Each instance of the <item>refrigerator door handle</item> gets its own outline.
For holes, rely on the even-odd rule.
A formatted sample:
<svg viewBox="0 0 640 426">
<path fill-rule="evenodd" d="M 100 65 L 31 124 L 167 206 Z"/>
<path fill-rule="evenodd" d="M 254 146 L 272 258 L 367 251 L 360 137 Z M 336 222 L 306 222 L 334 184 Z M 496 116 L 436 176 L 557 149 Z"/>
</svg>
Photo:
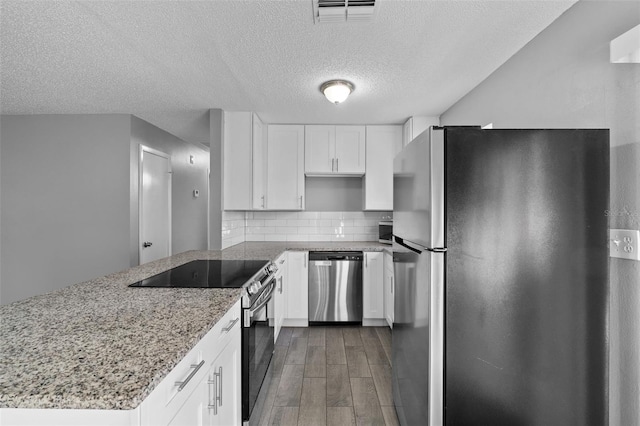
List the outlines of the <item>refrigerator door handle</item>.
<svg viewBox="0 0 640 426">
<path fill-rule="evenodd" d="M 394 235 L 394 240 L 400 245 L 418 254 L 422 253 L 424 248 L 420 246 L 407 242 L 402 238 L 395 236 Z"/>
<path fill-rule="evenodd" d="M 448 250 L 447 249 L 446 247 L 435 247 L 433 248 L 427 248 L 426 250 L 431 252 L 438 253 L 444 253 Z"/>
</svg>

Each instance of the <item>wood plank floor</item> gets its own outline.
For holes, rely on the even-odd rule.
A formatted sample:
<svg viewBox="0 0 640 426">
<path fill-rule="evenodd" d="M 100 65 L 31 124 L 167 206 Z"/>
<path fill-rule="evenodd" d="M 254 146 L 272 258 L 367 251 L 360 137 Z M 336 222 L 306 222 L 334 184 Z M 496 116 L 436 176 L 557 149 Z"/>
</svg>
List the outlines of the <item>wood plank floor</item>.
<svg viewBox="0 0 640 426">
<path fill-rule="evenodd" d="M 360 425 L 398 425 L 391 392 L 391 333 L 387 327 L 315 326 L 306 328 L 282 328 L 277 342 L 269 373 L 271 378 L 269 386 L 263 386 L 255 408 L 260 414 L 259 425 L 302 425 L 306 426 L 317 425 L 337 426 Z"/>
</svg>

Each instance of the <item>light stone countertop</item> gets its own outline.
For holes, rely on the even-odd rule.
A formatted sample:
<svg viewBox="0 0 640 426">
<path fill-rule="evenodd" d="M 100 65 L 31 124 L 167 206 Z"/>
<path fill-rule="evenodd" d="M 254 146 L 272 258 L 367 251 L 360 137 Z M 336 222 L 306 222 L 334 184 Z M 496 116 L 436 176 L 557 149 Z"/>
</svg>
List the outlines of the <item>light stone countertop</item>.
<svg viewBox="0 0 640 426">
<path fill-rule="evenodd" d="M 390 247 L 374 242 L 303 242 L 258 242 L 240 244 L 221 251 L 189 251 L 42 295 L 0 306 L 0 408 L 132 409 L 137 407 L 175 366 L 241 297 L 242 289 L 129 288 L 128 285 L 193 260 L 204 259 L 273 260 L 286 250 L 314 251 L 382 251 Z"/>
</svg>

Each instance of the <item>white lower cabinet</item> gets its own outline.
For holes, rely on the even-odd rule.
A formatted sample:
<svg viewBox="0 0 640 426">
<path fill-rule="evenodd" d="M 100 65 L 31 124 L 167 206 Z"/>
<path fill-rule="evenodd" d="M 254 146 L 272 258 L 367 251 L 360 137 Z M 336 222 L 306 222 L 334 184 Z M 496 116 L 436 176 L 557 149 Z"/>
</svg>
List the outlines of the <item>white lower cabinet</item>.
<svg viewBox="0 0 640 426">
<path fill-rule="evenodd" d="M 364 252 L 363 279 L 363 325 L 374 325 L 379 326 L 385 324 L 383 286 L 383 252 Z"/>
<path fill-rule="evenodd" d="M 393 326 L 394 314 L 394 293 L 395 291 L 394 284 L 393 259 L 390 253 L 385 252 L 383 256 L 384 260 L 384 308 L 385 318 L 390 328 Z"/>
<path fill-rule="evenodd" d="M 286 303 L 284 325 L 289 326 L 308 326 L 308 252 L 296 251 L 289 251 L 287 255 L 287 260 L 288 264 L 286 280 L 284 288 L 284 292 Z"/>
<path fill-rule="evenodd" d="M 239 425 L 241 420 L 240 336 L 239 333 L 229 342 L 215 360 L 210 365 L 206 375 L 196 386 L 192 393 L 169 424 L 171 426 L 218 426 Z"/>
<path fill-rule="evenodd" d="M 239 300 L 165 377 L 136 409 L 128 410 L 67 409 L 0 409 L 0 425 L 5 426 L 33 426 L 37 425 L 58 426 L 104 425 L 115 426 L 151 426 L 240 425 L 242 420 L 241 403 L 241 308 Z"/>
<path fill-rule="evenodd" d="M 208 413 L 206 425 L 216 426 L 239 425 L 242 419 L 241 394 L 241 337 L 239 332 L 214 361 L 213 366 L 209 371 L 207 383 L 207 390 Z"/>
<path fill-rule="evenodd" d="M 241 423 L 241 341 L 240 302 L 238 302 L 167 376 L 141 404 L 141 424 L 145 426 L 168 425 L 172 426 L 203 425 L 233 425 Z"/>
<path fill-rule="evenodd" d="M 286 251 L 275 262 L 278 269 L 275 276 L 276 282 L 276 287 L 273 298 L 274 304 L 274 343 L 277 342 L 279 333 L 283 325 L 286 313 L 286 301 L 285 288 L 287 277 L 287 270 L 288 264 L 287 260 L 288 254 Z"/>
</svg>

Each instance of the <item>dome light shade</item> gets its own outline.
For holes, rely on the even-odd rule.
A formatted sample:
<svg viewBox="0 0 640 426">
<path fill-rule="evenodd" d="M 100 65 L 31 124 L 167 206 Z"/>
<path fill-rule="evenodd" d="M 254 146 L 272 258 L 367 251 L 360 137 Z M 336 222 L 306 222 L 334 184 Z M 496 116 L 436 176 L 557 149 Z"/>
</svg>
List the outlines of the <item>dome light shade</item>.
<svg viewBox="0 0 640 426">
<path fill-rule="evenodd" d="M 320 90 L 330 102 L 337 104 L 345 101 L 354 89 L 353 84 L 347 81 L 343 80 L 331 80 L 326 82 L 321 85 Z"/>
</svg>

